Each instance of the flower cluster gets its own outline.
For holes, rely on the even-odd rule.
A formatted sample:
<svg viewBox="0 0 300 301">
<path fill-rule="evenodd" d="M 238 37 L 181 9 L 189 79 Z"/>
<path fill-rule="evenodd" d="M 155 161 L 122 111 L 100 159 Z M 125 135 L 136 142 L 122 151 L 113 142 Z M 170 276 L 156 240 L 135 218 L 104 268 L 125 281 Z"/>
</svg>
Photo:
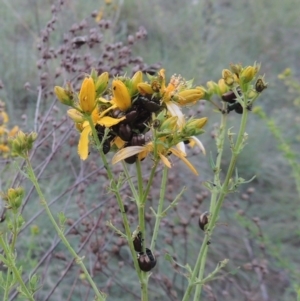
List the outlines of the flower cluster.
<svg viewBox="0 0 300 301">
<path fill-rule="evenodd" d="M 260 64 L 253 63 L 255 64 L 252 66 L 248 66 L 244 67 L 240 64 L 231 64 L 230 69 L 224 69 L 222 72 L 222 77 L 217 83 L 210 81 L 207 83 L 206 98 L 210 98 L 211 96 L 215 94 L 219 95 L 224 103 L 226 103 L 226 109 L 223 113 L 228 113 L 232 111 L 242 115 L 244 109 L 251 110 L 253 104 L 259 95 L 263 90 L 267 88 L 267 84 L 264 80 L 264 76 L 255 77 L 260 69 Z"/>
<path fill-rule="evenodd" d="M 8 115 L 5 110 L 5 105 L 1 100 L 0 103 L 0 156 L 4 158 L 8 158 L 11 154 L 11 150 L 9 146 L 9 139 L 15 136 L 18 131 L 18 126 L 14 126 L 12 129 L 8 129 L 8 125 L 9 119 Z"/>
<path fill-rule="evenodd" d="M 104 154 L 113 151 L 118 151 L 113 158 L 113 164 L 125 159 L 126 163 L 133 163 L 137 160 L 142 160 L 150 154 L 156 159 L 161 160 L 166 166 L 172 167 L 168 156 L 172 154 L 178 157 L 197 175 L 196 170 L 186 158 L 185 144 L 198 145 L 203 152 L 205 152 L 203 145 L 196 136 L 202 133 L 202 129 L 208 118 L 191 118 L 187 120 L 182 111 L 182 107 L 194 104 L 205 96 L 205 90 L 200 87 L 192 88 L 192 81 L 187 81 L 179 75 L 173 75 L 167 85 L 164 68 L 163 69 L 153 76 L 147 74 L 147 80 L 144 81 L 142 72 L 138 71 L 131 78 L 124 76 L 115 77 L 109 86 L 109 74 L 105 72 L 98 76 L 94 71 L 83 80 L 79 93 L 75 93 L 69 84 L 64 88 L 56 86 L 55 91 L 57 97 L 62 103 L 71 107 L 68 111 L 68 115 L 74 122 L 77 129 L 80 133 L 78 152 L 81 159 L 84 160 L 88 158 L 90 142 L 100 142 Z"/>
</svg>

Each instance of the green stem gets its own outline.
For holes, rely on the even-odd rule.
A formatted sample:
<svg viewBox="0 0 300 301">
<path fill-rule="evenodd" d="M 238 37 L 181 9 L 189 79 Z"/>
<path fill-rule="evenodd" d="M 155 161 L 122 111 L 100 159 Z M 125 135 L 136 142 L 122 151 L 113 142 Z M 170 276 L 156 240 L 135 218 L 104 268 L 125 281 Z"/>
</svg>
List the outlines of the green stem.
<svg viewBox="0 0 300 301">
<path fill-rule="evenodd" d="M 3 301 L 7 301 L 8 300 L 9 290 L 10 283 L 11 269 L 9 268 L 7 269 L 6 282 L 4 290 L 4 294 Z"/>
<path fill-rule="evenodd" d="M 144 193 L 143 197 L 142 202 L 145 203 L 151 187 L 156 171 L 159 161 L 158 157 L 157 159 L 156 157 L 154 160 L 154 166 L 152 167 L 148 182 L 145 190 Z"/>
<path fill-rule="evenodd" d="M 87 118 L 91 127 L 92 133 L 101 157 L 102 161 L 107 172 L 108 177 L 110 181 L 112 190 L 114 193 L 116 197 L 117 202 L 120 209 L 123 223 L 125 230 L 125 235 L 126 233 L 128 243 L 133 260 L 135 269 L 137 273 L 140 280 L 141 280 L 141 274 L 137 259 L 136 253 L 134 249 L 131 232 L 127 216 L 125 211 L 124 206 L 121 195 L 119 189 L 115 180 L 111 169 L 109 165 L 106 157 L 102 150 L 100 141 L 97 134 L 95 127 L 92 120 L 90 116 L 87 117 Z"/>
<path fill-rule="evenodd" d="M 123 159 L 122 163 L 123 169 L 126 176 L 127 183 L 128 183 L 135 200 L 137 201 L 139 198 L 139 196 L 136 189 L 134 185 L 131 177 L 128 170 L 126 162 Z"/>
<path fill-rule="evenodd" d="M 29 300 L 34 301 L 34 299 L 32 295 L 26 286 L 20 274 L 18 269 L 15 264 L 14 255 L 13 255 L 11 250 L 7 245 L 1 234 L 0 237 L 0 244 L 2 247 L 5 253 L 7 262 L 8 262 L 9 267 L 8 272 L 12 271 L 14 276 L 15 276 L 19 283 L 22 288 L 22 292 L 25 294 L 28 299 Z M 7 290 L 6 289 L 5 294 L 8 294 Z M 7 300 L 6 297 L 4 296 L 4 300 Z"/>
<path fill-rule="evenodd" d="M 57 233 L 61 240 L 72 255 L 75 260 L 75 261 L 80 267 L 85 275 L 87 280 L 90 284 L 94 291 L 96 295 L 98 300 L 104 301 L 106 299 L 105 294 L 99 291 L 96 285 L 85 266 L 83 262 L 81 257 L 79 257 L 75 250 L 72 247 L 54 218 L 42 192 L 37 179 L 35 175 L 34 171 L 28 158 L 26 158 L 26 160 L 28 168 L 28 173 L 33 184 L 40 198 L 40 202 L 44 207 L 47 214 Z"/>
<path fill-rule="evenodd" d="M 206 263 L 207 256 L 208 250 L 208 244 L 206 244 L 204 249 L 203 250 L 203 254 L 201 260 L 199 272 L 198 277 L 198 281 L 200 281 L 204 278 L 205 264 L 202 263 Z M 201 293 L 202 289 L 202 284 L 200 284 L 196 286 L 194 297 L 194 301 L 196 301 L 200 300 Z"/>
<path fill-rule="evenodd" d="M 12 240 L 10 248 L 12 251 L 13 253 L 14 251 L 16 242 L 18 233 L 18 226 L 17 224 L 18 214 L 14 214 L 13 217 L 13 223 Z"/>
<path fill-rule="evenodd" d="M 226 132 L 227 116 L 229 115 L 225 114 L 222 114 L 220 129 L 220 131 L 217 140 L 217 149 L 218 153 L 215 166 L 214 175 L 214 183 L 219 185 L 220 183 L 220 179 L 221 163 L 224 147 L 225 138 Z M 215 187 L 212 193 L 209 212 L 213 212 L 214 208 L 215 208 L 218 191 L 217 187 Z"/>
<path fill-rule="evenodd" d="M 139 231 L 140 230 L 142 238 L 144 243 L 142 245 L 142 252 L 145 252 L 145 231 L 146 233 L 145 224 L 145 203 L 143 203 L 144 194 L 143 187 L 143 180 L 142 176 L 141 165 L 139 160 L 136 160 L 137 179 L 138 181 L 138 191 L 139 197 L 137 201 L 138 207 Z"/>
<path fill-rule="evenodd" d="M 220 179 L 221 163 L 224 147 L 227 119 L 228 114 L 222 114 L 221 123 L 218 137 L 216 143 L 218 153 L 215 166 L 214 175 L 214 183 L 219 185 L 220 183 Z M 200 281 L 204 278 L 205 264 L 202 264 L 206 262 L 208 248 L 206 243 L 205 247 L 203 251 L 203 256 L 201 259 L 200 267 L 199 271 L 198 278 Z M 209 213 L 214 212 L 216 204 L 216 202 L 218 194 L 218 188 L 214 187 L 211 197 L 210 208 Z M 202 285 L 197 285 L 195 291 L 194 297 L 194 301 L 198 301 L 200 298 L 201 293 L 202 289 Z"/>
<path fill-rule="evenodd" d="M 162 214 L 164 205 L 165 195 L 166 187 L 168 176 L 168 167 L 165 166 L 163 172 L 162 181 L 160 191 L 160 196 L 158 208 L 156 215 L 155 225 L 154 228 L 151 243 L 150 249 L 153 251 L 154 251 L 159 229 L 160 223 L 163 216 Z"/>
<path fill-rule="evenodd" d="M 240 127 L 235 146 L 232 150 L 232 154 L 231 159 L 226 176 L 220 191 L 219 192 L 219 196 L 217 199 L 215 209 L 211 214 L 209 222 L 198 257 L 187 288 L 184 295 L 182 301 L 188 301 L 190 297 L 195 280 L 197 275 L 202 268 L 204 272 L 206 260 L 204 262 L 203 258 L 207 256 L 205 255 L 209 242 L 209 240 L 213 233 L 219 213 L 228 189 L 228 185 L 233 173 L 236 163 L 239 152 L 240 152 L 246 127 L 248 114 L 248 109 L 244 108 Z M 203 286 L 200 283 L 199 286 Z M 202 279 L 197 279 L 200 281 Z"/>
<path fill-rule="evenodd" d="M 138 211 L 139 227 L 143 241 L 142 246 L 142 252 L 146 253 L 145 252 L 145 241 L 146 243 L 145 236 L 146 231 L 145 226 L 145 203 L 143 203 L 144 194 L 143 187 L 143 179 L 142 174 L 141 165 L 139 160 L 136 160 L 137 179 L 138 181 L 138 191 L 139 197 L 137 201 L 138 207 Z M 148 275 L 145 271 L 141 271 L 141 285 L 142 291 L 141 293 L 142 301 L 147 301 L 148 299 Z"/>
</svg>

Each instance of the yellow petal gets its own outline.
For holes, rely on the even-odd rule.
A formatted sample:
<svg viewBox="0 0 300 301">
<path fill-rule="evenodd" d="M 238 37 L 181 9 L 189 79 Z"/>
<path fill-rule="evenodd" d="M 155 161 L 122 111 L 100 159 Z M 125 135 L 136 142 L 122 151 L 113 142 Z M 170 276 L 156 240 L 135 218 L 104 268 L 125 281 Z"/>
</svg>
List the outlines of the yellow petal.
<svg viewBox="0 0 300 301">
<path fill-rule="evenodd" d="M 145 146 L 130 146 L 122 149 L 115 154 L 112 159 L 112 164 L 115 164 L 127 158 L 137 154 L 145 150 Z"/>
<path fill-rule="evenodd" d="M 112 142 L 112 144 L 115 144 L 116 145 L 118 149 L 120 149 L 124 146 L 126 142 L 121 139 L 121 138 L 117 136 Z"/>
<path fill-rule="evenodd" d="M 79 95 L 80 106 L 83 111 L 87 113 L 91 113 L 94 109 L 95 108 L 96 100 L 95 101 L 96 96 L 95 85 L 93 80 L 90 76 L 89 78 L 85 78 L 81 86 L 81 89 Z"/>
<path fill-rule="evenodd" d="M 90 126 L 86 126 L 81 133 L 78 146 L 78 153 L 80 157 L 82 160 L 86 160 L 88 156 L 89 137 L 91 130 Z"/>
<path fill-rule="evenodd" d="M 131 104 L 131 98 L 128 90 L 124 83 L 120 80 L 113 80 L 112 85 L 113 97 L 114 95 L 113 101 L 112 99 L 113 102 L 120 110 L 125 111 L 130 108 Z"/>
<path fill-rule="evenodd" d="M 169 150 L 176 156 L 182 160 L 190 169 L 195 175 L 198 175 L 198 172 L 197 171 L 191 163 L 187 160 L 182 152 L 176 149 L 172 148 Z"/>
<path fill-rule="evenodd" d="M 159 155 L 163 163 L 169 168 L 171 168 L 172 167 L 170 161 L 167 159 L 168 158 L 160 153 L 159 154 Z"/>
<path fill-rule="evenodd" d="M 117 124 L 123 120 L 127 118 L 125 116 L 123 117 L 118 119 L 107 116 L 105 116 L 101 118 L 97 121 L 97 124 L 99 124 L 106 127 L 110 127 Z"/>
</svg>

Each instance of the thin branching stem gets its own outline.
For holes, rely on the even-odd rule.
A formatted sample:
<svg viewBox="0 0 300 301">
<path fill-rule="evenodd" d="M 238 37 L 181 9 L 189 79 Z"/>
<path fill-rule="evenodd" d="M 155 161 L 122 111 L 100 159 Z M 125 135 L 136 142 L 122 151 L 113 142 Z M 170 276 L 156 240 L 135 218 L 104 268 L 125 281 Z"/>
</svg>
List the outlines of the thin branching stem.
<svg viewBox="0 0 300 301">
<path fill-rule="evenodd" d="M 80 258 L 76 252 L 72 247 L 67 239 L 64 234 L 62 230 L 57 223 L 49 207 L 35 175 L 34 171 L 28 158 L 26 160 L 27 165 L 27 169 L 28 175 L 34 186 L 40 198 L 40 202 L 44 207 L 47 214 L 57 233 L 61 240 L 72 255 L 75 260 L 75 261 L 80 267 L 85 275 L 87 280 L 90 284 L 94 291 L 96 296 L 97 296 L 97 300 L 104 301 L 106 298 L 105 294 L 104 294 L 100 291 L 98 289 L 90 274 L 85 266 L 83 262 L 83 258 Z"/>
<path fill-rule="evenodd" d="M 202 243 L 199 254 L 188 285 L 183 298 L 182 301 L 188 301 L 192 292 L 193 287 L 197 276 L 200 270 L 203 275 L 206 262 L 206 255 L 208 246 L 210 243 L 210 237 L 212 236 L 220 210 L 222 206 L 224 199 L 228 192 L 228 185 L 234 171 L 237 159 L 242 147 L 247 121 L 248 113 L 248 109 L 244 108 L 241 122 L 235 145 L 232 150 L 232 154 L 230 162 L 225 179 L 221 187 L 219 192 L 214 210 L 211 212 L 210 217 L 209 223 L 206 229 L 205 236 Z M 202 284 L 199 284 L 200 288 L 196 292 L 198 299 L 200 298 Z M 199 282 L 203 279 L 198 279 Z"/>
<path fill-rule="evenodd" d="M 158 207 L 158 209 L 156 213 L 156 218 L 153 232 L 150 249 L 153 251 L 154 251 L 158 234 L 158 232 L 161 220 L 163 216 L 163 211 L 165 196 L 166 189 L 168 176 L 168 167 L 165 166 L 163 170 L 162 182 L 161 184 L 160 193 L 160 197 Z"/>
<path fill-rule="evenodd" d="M 7 264 L 9 267 L 7 276 L 7 281 L 10 278 L 10 271 L 12 271 L 17 280 L 21 287 L 22 291 L 22 292 L 26 297 L 29 301 L 34 301 L 33 295 L 31 294 L 23 280 L 21 274 L 21 270 L 18 269 L 15 264 L 15 257 L 11 249 L 8 245 L 6 241 L 4 240 L 3 235 L 0 235 L 0 244 L 5 254 L 5 259 L 6 257 Z M 7 300 L 8 296 L 9 285 L 8 281 L 7 282 L 7 284 L 5 288 L 4 299 L 2 300 Z"/>
</svg>

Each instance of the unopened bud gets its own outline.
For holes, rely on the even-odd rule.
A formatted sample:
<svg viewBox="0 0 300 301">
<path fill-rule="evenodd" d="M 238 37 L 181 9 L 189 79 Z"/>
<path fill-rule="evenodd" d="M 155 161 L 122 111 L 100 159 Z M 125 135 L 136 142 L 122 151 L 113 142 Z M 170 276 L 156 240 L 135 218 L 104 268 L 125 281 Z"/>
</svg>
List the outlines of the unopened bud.
<svg viewBox="0 0 300 301">
<path fill-rule="evenodd" d="M 84 121 L 83 115 L 77 110 L 75 109 L 70 109 L 67 111 L 67 115 L 76 123 L 80 123 Z"/>
<path fill-rule="evenodd" d="M 202 128 L 204 127 L 207 122 L 208 119 L 205 116 L 204 118 L 196 119 L 192 119 L 188 121 L 187 122 L 184 128 L 184 130 L 188 135 L 189 136 L 193 136 L 198 134 L 202 132 Z"/>
<path fill-rule="evenodd" d="M 161 131 L 168 130 L 174 130 L 176 127 L 178 118 L 177 116 L 174 116 L 170 117 L 163 122 L 160 128 Z"/>
<path fill-rule="evenodd" d="M 234 82 L 234 78 L 233 74 L 230 70 L 226 69 L 223 69 L 222 73 L 222 77 L 224 80 L 226 85 L 231 86 L 232 86 Z"/>
<path fill-rule="evenodd" d="M 1 193 L 1 195 L 3 199 L 6 203 L 6 207 L 15 211 L 19 209 L 22 203 L 23 198 L 25 193 L 24 189 L 22 187 L 19 187 L 15 188 L 9 188 L 6 194 L 5 193 Z"/>
<path fill-rule="evenodd" d="M 132 83 L 131 92 L 131 96 L 135 95 L 138 91 L 138 84 L 140 84 L 141 83 L 143 79 L 143 75 L 141 71 L 137 71 L 133 76 L 131 79 L 131 85 Z"/>
<path fill-rule="evenodd" d="M 73 98 L 68 91 L 63 88 L 59 86 L 55 86 L 54 91 L 58 99 L 62 104 L 70 106 L 73 105 Z"/>
<path fill-rule="evenodd" d="M 137 88 L 139 92 L 139 93 L 143 95 L 148 94 L 152 95 L 154 92 L 154 91 L 151 86 L 151 85 L 148 84 L 143 82 L 144 83 L 139 83 L 137 86 Z"/>
<path fill-rule="evenodd" d="M 220 96 L 221 95 L 227 92 L 228 91 L 228 87 L 225 83 L 224 79 L 223 78 L 218 81 L 218 87 L 220 92 Z"/>
<path fill-rule="evenodd" d="M 108 72 L 104 72 L 98 77 L 95 83 L 96 97 L 97 97 L 103 94 L 107 88 L 109 79 L 109 75 Z"/>
<path fill-rule="evenodd" d="M 177 101 L 180 105 L 184 105 L 191 104 L 204 97 L 205 93 L 202 88 L 199 88 L 195 89 L 189 89 L 182 91 L 178 93 L 178 97 Z"/>
<path fill-rule="evenodd" d="M 240 78 L 243 82 L 244 83 L 249 83 L 255 76 L 258 70 L 256 70 L 258 69 L 252 66 L 249 66 L 244 69 L 243 70 L 241 73 Z"/>
</svg>

